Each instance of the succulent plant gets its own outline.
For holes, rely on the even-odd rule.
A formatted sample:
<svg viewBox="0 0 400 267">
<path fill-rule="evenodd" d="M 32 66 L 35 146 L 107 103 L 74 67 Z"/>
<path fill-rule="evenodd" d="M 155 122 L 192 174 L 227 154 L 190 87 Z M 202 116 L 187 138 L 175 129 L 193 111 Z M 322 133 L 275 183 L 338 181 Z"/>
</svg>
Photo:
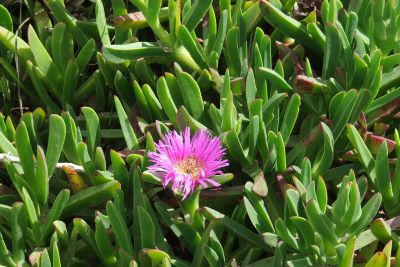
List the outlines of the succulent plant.
<svg viewBox="0 0 400 267">
<path fill-rule="evenodd" d="M 0 263 L 5 266 L 383 266 L 399 266 L 400 162 L 399 112 L 400 108 L 400 53 L 398 44 L 399 2 L 391 0 L 362 1 L 220 0 L 117 0 L 107 1 L 25 0 L 0 3 L 0 92 L 2 96 L 0 122 Z"/>
</svg>

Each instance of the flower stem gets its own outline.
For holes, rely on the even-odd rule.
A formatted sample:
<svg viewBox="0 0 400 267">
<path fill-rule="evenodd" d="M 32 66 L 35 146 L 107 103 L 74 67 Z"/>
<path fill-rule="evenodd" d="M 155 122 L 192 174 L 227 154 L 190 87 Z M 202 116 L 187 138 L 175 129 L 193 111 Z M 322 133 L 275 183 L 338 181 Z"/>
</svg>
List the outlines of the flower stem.
<svg viewBox="0 0 400 267">
<path fill-rule="evenodd" d="M 187 198 L 183 200 L 182 201 L 182 207 L 185 212 L 189 217 L 191 223 L 193 221 L 196 210 L 199 208 L 199 198 L 201 190 L 199 189 L 197 189 Z"/>
</svg>

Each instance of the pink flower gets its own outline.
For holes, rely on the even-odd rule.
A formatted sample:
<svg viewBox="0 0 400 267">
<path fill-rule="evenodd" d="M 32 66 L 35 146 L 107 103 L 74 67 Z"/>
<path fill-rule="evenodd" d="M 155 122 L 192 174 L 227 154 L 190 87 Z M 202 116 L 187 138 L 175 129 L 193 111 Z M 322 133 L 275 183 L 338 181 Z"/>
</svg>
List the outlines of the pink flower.
<svg viewBox="0 0 400 267">
<path fill-rule="evenodd" d="M 200 130 L 191 138 L 190 129 L 186 127 L 185 131 L 178 134 L 175 130 L 164 135 L 156 146 L 157 151 L 153 153 L 149 153 L 149 157 L 154 164 L 148 168 L 149 170 L 161 176 L 164 188 L 168 184 L 172 184 L 172 190 L 183 194 L 184 199 L 199 186 L 205 188 L 209 186 L 220 186 L 220 184 L 210 178 L 214 175 L 222 174 L 220 169 L 228 165 L 228 161 L 222 159 L 225 153 L 225 149 L 223 149 L 219 138 L 210 136 L 210 134 L 204 130 Z"/>
</svg>

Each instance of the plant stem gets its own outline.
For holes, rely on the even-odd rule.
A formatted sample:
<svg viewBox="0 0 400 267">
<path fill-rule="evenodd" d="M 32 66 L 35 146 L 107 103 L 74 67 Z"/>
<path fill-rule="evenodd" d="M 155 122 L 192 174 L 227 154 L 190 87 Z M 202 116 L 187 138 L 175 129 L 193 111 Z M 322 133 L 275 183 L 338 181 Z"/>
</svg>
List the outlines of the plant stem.
<svg viewBox="0 0 400 267">
<path fill-rule="evenodd" d="M 56 163 L 56 168 L 62 169 L 60 168 L 66 167 L 70 168 L 76 171 L 83 172 L 84 170 L 82 166 L 71 163 L 66 162 Z M 20 164 L 20 158 L 18 157 L 13 156 L 7 153 L 0 153 L 0 162 L 3 162 L 8 161 L 12 163 L 16 163 Z"/>
</svg>

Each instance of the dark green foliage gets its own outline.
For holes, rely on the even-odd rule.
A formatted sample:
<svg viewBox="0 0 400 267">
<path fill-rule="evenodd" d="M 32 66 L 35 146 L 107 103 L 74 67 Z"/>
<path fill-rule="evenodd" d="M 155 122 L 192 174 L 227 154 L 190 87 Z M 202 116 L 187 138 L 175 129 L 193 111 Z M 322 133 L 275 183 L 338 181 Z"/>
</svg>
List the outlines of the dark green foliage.
<svg viewBox="0 0 400 267">
<path fill-rule="evenodd" d="M 399 236 L 400 196 L 400 138 L 398 133 L 400 104 L 400 52 L 399 43 L 400 2 L 391 0 L 361 1 L 324 0 L 307 7 L 309 1 L 275 0 L 173 0 L 89 1 L 39 0 L 7 1 L 0 3 L 0 93 L 2 97 L 0 122 L 0 264 L 6 266 L 341 266 L 364 266 L 383 267 L 400 264 Z M 222 140 L 229 163 L 223 174 L 212 177 L 223 186 L 196 191 L 186 200 L 174 195 L 168 186 L 163 189 L 161 177 L 147 170 L 151 163 L 149 153 L 155 151 L 158 140 L 171 129 L 183 130 L 188 127 L 192 130 L 205 129 Z"/>
</svg>

